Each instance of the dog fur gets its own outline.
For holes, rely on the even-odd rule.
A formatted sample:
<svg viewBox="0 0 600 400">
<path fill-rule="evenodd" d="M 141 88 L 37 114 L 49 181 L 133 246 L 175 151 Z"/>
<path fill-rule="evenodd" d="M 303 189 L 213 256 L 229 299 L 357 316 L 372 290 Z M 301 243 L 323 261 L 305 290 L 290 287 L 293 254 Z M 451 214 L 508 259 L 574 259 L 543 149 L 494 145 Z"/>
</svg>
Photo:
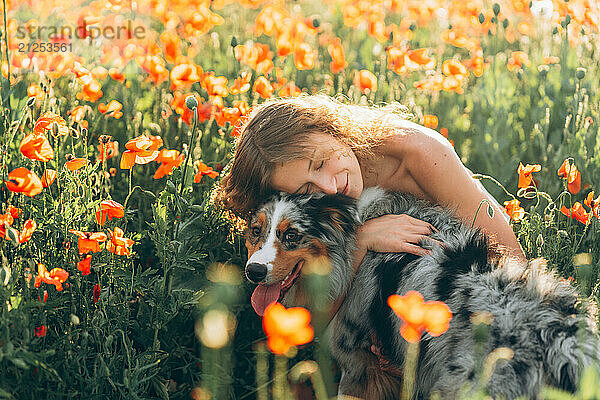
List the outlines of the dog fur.
<svg viewBox="0 0 600 400">
<path fill-rule="evenodd" d="M 345 293 L 345 300 L 330 325 L 332 353 L 342 371 L 338 394 L 370 399 L 396 399 L 400 397 L 401 376 L 395 372 L 402 369 L 406 343 L 399 333 L 401 322 L 387 305 L 387 298 L 394 293 L 402 295 L 411 290 L 419 291 L 427 301 L 438 300 L 448 304 L 453 314 L 448 331 L 437 338 L 424 333 L 421 341 L 414 399 L 426 399 L 436 390 L 446 399 L 454 399 L 465 383 L 479 380 L 480 360 L 495 349 L 506 347 L 512 349 L 513 358 L 496 364 L 485 388 L 492 397 L 512 399 L 522 396 L 537 398 L 544 384 L 574 392 L 583 366 L 598 365 L 600 347 L 594 321 L 582 314 L 577 292 L 570 284 L 547 271 L 540 260 L 524 264 L 508 259 L 495 259 L 489 255 L 488 240 L 479 230 L 471 229 L 452 216 L 451 212 L 408 195 L 376 188 L 364 189 L 358 201 L 343 195 L 298 195 L 278 194 L 263 205 L 250 220 L 246 244 L 249 249 L 247 274 L 264 294 L 280 285 L 283 289 L 276 300 L 290 307 L 301 298 L 297 282 L 303 265 L 325 257 L 331 264 L 329 300 L 333 301 Z M 367 252 L 354 278 L 352 254 L 355 249 L 355 229 L 367 220 L 386 214 L 406 214 L 430 223 L 439 230 L 430 236 L 446 245 L 440 246 L 425 239 L 421 245 L 432 250 L 430 255 L 420 256 L 404 253 Z M 481 345 L 482 354 L 478 357 L 470 317 L 480 313 L 492 316 L 487 341 Z M 371 351 L 374 341 L 395 368 L 384 368 L 379 357 Z M 250 267 L 262 273 L 248 274 Z"/>
</svg>

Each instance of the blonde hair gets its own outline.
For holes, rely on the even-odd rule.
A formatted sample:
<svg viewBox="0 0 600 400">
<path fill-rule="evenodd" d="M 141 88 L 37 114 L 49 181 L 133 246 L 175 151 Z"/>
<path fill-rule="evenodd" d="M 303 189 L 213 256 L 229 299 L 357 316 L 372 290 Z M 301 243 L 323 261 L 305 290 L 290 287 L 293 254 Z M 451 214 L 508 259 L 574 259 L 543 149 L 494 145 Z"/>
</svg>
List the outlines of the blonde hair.
<svg viewBox="0 0 600 400">
<path fill-rule="evenodd" d="M 309 136 L 314 133 L 327 133 L 349 146 L 360 161 L 373 156 L 373 149 L 387 137 L 393 134 L 394 121 L 405 119 L 408 115 L 405 107 L 397 103 L 380 106 L 367 106 L 346 104 L 339 100 L 325 95 L 303 95 L 295 97 L 269 100 L 255 107 L 244 125 L 234 147 L 235 152 L 232 160 L 225 169 L 223 178 L 217 186 L 213 197 L 216 203 L 245 219 L 263 201 L 274 192 L 270 185 L 272 173 L 276 164 L 304 157 L 310 157 L 311 146 Z"/>
</svg>

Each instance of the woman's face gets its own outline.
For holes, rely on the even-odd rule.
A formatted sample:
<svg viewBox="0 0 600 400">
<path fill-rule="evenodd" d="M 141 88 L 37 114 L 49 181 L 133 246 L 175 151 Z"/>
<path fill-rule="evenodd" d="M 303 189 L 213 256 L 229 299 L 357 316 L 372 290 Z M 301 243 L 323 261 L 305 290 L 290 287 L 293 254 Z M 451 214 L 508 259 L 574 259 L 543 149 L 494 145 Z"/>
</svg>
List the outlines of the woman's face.
<svg viewBox="0 0 600 400">
<path fill-rule="evenodd" d="M 328 134 L 316 133 L 310 136 L 310 141 L 314 148 L 307 156 L 278 164 L 275 168 L 271 180 L 272 189 L 289 193 L 297 193 L 301 194 L 319 192 L 330 194 L 342 193 L 357 199 L 363 191 L 363 181 L 360 166 L 354 152 L 345 144 Z"/>
</svg>

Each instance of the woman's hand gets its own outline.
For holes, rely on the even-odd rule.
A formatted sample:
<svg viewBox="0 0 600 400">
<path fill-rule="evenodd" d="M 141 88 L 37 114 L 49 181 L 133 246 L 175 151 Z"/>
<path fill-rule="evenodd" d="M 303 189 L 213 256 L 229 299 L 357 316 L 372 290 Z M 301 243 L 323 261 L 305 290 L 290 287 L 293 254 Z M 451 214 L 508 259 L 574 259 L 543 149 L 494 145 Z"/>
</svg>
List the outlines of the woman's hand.
<svg viewBox="0 0 600 400">
<path fill-rule="evenodd" d="M 424 239 L 429 239 L 442 245 L 444 244 L 431 238 L 428 235 L 438 230 L 427 222 L 417 219 L 405 214 L 398 215 L 388 214 L 367 221 L 357 230 L 357 244 L 360 249 L 369 250 L 377 252 L 402 252 L 420 255 L 430 254 L 430 250 L 423 248 L 418 244 Z"/>
</svg>

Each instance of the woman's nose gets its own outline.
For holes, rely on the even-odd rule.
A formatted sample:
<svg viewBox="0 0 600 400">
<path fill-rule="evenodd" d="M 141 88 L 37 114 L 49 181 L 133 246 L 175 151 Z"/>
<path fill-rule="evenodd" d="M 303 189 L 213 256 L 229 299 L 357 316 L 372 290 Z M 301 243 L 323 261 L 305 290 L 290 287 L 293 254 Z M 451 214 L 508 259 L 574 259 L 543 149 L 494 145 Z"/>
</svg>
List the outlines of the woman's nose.
<svg viewBox="0 0 600 400">
<path fill-rule="evenodd" d="M 319 184 L 321 191 L 326 194 L 336 194 L 337 190 L 336 181 L 334 176 L 330 176 L 332 177 L 324 177 Z"/>
</svg>

